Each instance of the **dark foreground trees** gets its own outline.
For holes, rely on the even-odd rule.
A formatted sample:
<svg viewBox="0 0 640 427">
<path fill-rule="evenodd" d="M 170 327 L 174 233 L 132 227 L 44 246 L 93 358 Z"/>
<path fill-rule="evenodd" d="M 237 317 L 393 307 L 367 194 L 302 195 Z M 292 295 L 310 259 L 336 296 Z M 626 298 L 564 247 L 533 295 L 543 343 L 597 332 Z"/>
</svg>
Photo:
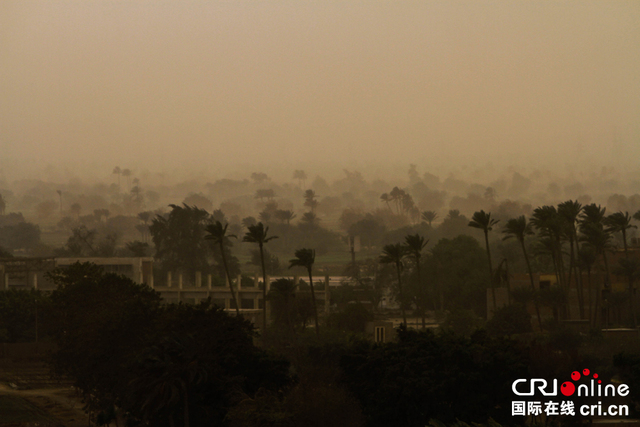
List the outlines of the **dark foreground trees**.
<svg viewBox="0 0 640 427">
<path fill-rule="evenodd" d="M 254 396 L 259 389 L 277 391 L 288 383 L 288 362 L 272 357 L 255 347 L 252 342 L 253 328 L 246 320 L 229 316 L 207 301 L 196 306 L 178 305 L 161 305 L 159 294 L 144 285 L 138 285 L 121 276 L 105 274 L 96 265 L 76 264 L 65 270 L 54 270 L 52 277 L 59 287 L 52 295 L 52 328 L 58 349 L 53 355 L 53 366 L 56 371 L 70 377 L 83 396 L 88 407 L 100 423 L 106 423 L 119 414 L 133 425 L 180 426 L 221 425 L 229 409 L 243 399 Z"/>
<path fill-rule="evenodd" d="M 431 332 L 399 331 L 399 342 L 378 346 L 364 344 L 344 356 L 341 363 L 344 374 L 344 382 L 360 402 L 369 426 L 402 427 L 427 425 L 432 418 L 447 423 L 457 420 L 469 422 L 486 422 L 490 417 L 501 422 L 511 421 L 508 409 L 512 398 L 511 383 L 518 378 L 527 378 L 527 352 L 514 341 L 490 338 L 484 332 L 478 332 L 467 338 L 446 333 L 437 335 Z"/>
</svg>

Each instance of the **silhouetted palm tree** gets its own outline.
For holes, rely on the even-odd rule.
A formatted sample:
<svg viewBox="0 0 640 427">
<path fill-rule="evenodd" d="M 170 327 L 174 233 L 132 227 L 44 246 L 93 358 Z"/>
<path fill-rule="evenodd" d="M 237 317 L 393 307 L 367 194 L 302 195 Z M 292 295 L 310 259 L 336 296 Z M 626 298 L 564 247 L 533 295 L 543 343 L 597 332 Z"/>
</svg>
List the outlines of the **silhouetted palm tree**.
<svg viewBox="0 0 640 427">
<path fill-rule="evenodd" d="M 576 287 L 578 291 L 579 302 L 580 318 L 584 318 L 584 301 L 582 281 L 582 273 L 576 261 L 576 254 L 578 246 L 578 240 L 576 226 L 580 214 L 582 210 L 582 205 L 577 201 L 569 200 L 558 205 L 558 213 L 564 221 L 565 230 L 565 234 L 569 241 L 570 247 L 570 262 L 569 275 L 567 281 L 568 288 L 571 284 L 572 273 L 575 273 L 576 283 Z"/>
<path fill-rule="evenodd" d="M 242 219 L 242 225 L 247 228 L 250 226 L 255 225 L 257 222 L 256 218 L 251 216 L 249 216 Z"/>
<path fill-rule="evenodd" d="M 534 234 L 531 224 L 527 222 L 524 216 L 508 220 L 502 232 L 504 235 L 503 240 L 507 240 L 511 238 L 516 238 L 521 246 L 530 278 L 530 282 L 532 291 L 535 292 L 535 287 L 534 280 L 529 258 L 526 249 L 524 242 L 526 237 Z M 542 331 L 542 323 L 537 299 L 534 299 L 537 318 L 540 329 Z"/>
<path fill-rule="evenodd" d="M 426 211 L 422 212 L 421 218 L 428 223 L 430 227 L 432 226 L 432 222 L 438 217 L 437 213 L 434 211 Z"/>
<path fill-rule="evenodd" d="M 628 258 L 628 248 L 626 234 L 627 230 L 633 228 L 637 229 L 637 226 L 631 224 L 631 218 L 627 212 L 623 212 L 619 211 L 608 216 L 604 219 L 604 223 L 608 226 L 608 231 L 613 232 L 621 232 L 623 237 L 623 244 L 625 253 L 625 257 Z"/>
<path fill-rule="evenodd" d="M 587 274 L 588 302 L 588 317 L 595 327 L 595 318 L 592 319 L 593 313 L 593 296 L 591 277 L 591 272 L 592 268 L 596 261 L 597 257 L 594 247 L 584 244 L 578 250 L 578 262 L 580 265 L 581 269 L 587 269 Z"/>
<path fill-rule="evenodd" d="M 566 288 L 566 284 L 564 270 L 564 266 L 562 254 L 562 246 L 561 241 L 566 228 L 565 222 L 559 214 L 554 206 L 545 205 L 534 210 L 531 220 L 532 225 L 537 229 L 543 238 L 548 238 L 549 247 L 556 271 L 557 280 L 561 287 Z"/>
<path fill-rule="evenodd" d="M 304 193 L 304 205 L 312 210 L 311 211 L 311 212 L 315 212 L 317 207 L 318 207 L 318 202 L 316 199 L 316 192 L 312 190 L 306 190 Z"/>
<path fill-rule="evenodd" d="M 621 232 L 622 234 L 626 262 L 620 264 L 620 271 L 627 273 L 628 279 L 629 304 L 634 328 L 637 326 L 637 322 L 635 310 L 635 306 L 633 303 L 633 285 L 635 273 L 634 269 L 635 265 L 629 262 L 627 239 L 626 233 L 628 229 L 635 228 L 637 229 L 637 226 L 631 224 L 631 218 L 627 212 L 624 213 L 620 211 L 612 214 L 605 218 L 605 224 L 608 225 L 608 231 L 613 232 Z"/>
<path fill-rule="evenodd" d="M 210 240 L 219 245 L 226 275 L 233 300 L 235 304 L 237 317 L 240 315 L 239 308 L 239 303 L 234 292 L 232 282 L 226 258 L 225 249 L 225 243 L 230 237 L 237 238 L 235 235 L 226 235 L 228 224 L 222 225 L 221 221 L 216 221 L 215 223 L 207 225 L 205 229 L 209 234 L 205 236 L 205 240 Z"/>
<path fill-rule="evenodd" d="M 385 202 L 389 210 L 392 212 L 392 210 L 389 203 L 390 203 L 391 199 L 391 198 L 388 193 L 383 193 L 380 198 L 383 202 Z"/>
<path fill-rule="evenodd" d="M 297 179 L 299 182 L 299 187 L 304 189 L 306 178 L 307 180 L 307 176 L 304 170 L 295 170 L 293 175 L 293 179 Z"/>
<path fill-rule="evenodd" d="M 405 238 L 405 244 L 406 256 L 413 258 L 416 264 L 416 268 L 418 279 L 418 285 L 423 302 L 424 303 L 425 286 L 423 285 L 421 277 L 420 261 L 423 249 L 425 248 L 429 241 L 423 237 L 416 233 L 415 235 L 407 235 Z M 426 328 L 425 309 L 426 305 L 420 304 L 424 306 L 421 307 L 422 323 L 423 329 Z"/>
<path fill-rule="evenodd" d="M 400 209 L 401 203 L 406 193 L 405 191 L 397 187 L 394 187 L 389 194 L 390 198 L 390 199 L 394 201 L 396 205 L 396 212 L 399 216 L 401 211 Z"/>
<path fill-rule="evenodd" d="M 118 188 L 120 188 L 120 178 L 122 171 L 119 166 L 116 166 L 113 170 L 112 174 L 117 174 L 118 176 Z"/>
<path fill-rule="evenodd" d="M 471 220 L 468 225 L 471 227 L 481 229 L 484 233 L 489 265 L 489 279 L 492 292 L 493 306 L 494 311 L 497 307 L 496 305 L 495 286 L 494 288 L 493 272 L 490 249 L 488 238 L 488 232 L 491 231 L 493 226 L 497 224 L 500 220 L 491 219 L 491 213 L 487 213 L 482 210 L 475 212 Z"/>
<path fill-rule="evenodd" d="M 315 261 L 315 250 L 303 248 L 295 251 L 295 258 L 290 260 L 289 268 L 296 266 L 298 266 L 306 268 L 308 273 L 313 306 L 314 308 L 314 315 L 315 321 L 316 333 L 319 334 L 319 327 L 317 307 L 316 302 L 312 276 L 312 271 L 313 265 Z"/>
<path fill-rule="evenodd" d="M 397 273 L 398 285 L 401 309 L 404 325 L 407 325 L 406 315 L 404 305 L 404 296 L 402 286 L 401 271 L 403 267 L 402 261 L 406 253 L 406 247 L 399 243 L 397 244 L 388 244 L 383 247 L 383 253 L 379 258 L 379 262 L 385 264 L 395 264 Z"/>
<path fill-rule="evenodd" d="M 262 222 L 248 227 L 248 230 L 243 239 L 243 242 L 257 243 L 259 247 L 263 277 L 263 330 L 267 330 L 266 307 L 266 294 L 267 284 L 266 271 L 264 257 L 263 245 L 271 240 L 278 238 L 278 236 L 267 237 L 269 227 L 265 228 Z"/>
<path fill-rule="evenodd" d="M 593 247 L 597 255 L 601 255 L 604 263 L 605 271 L 605 281 L 604 285 L 605 289 L 610 290 L 611 283 L 610 278 L 610 270 L 607 257 L 606 252 L 611 246 L 611 234 L 605 227 L 605 217 L 606 209 L 594 203 L 584 207 L 580 219 L 579 227 L 582 234 L 581 240 Z M 598 301 L 596 301 L 596 316 L 597 314 L 597 307 Z"/>
</svg>

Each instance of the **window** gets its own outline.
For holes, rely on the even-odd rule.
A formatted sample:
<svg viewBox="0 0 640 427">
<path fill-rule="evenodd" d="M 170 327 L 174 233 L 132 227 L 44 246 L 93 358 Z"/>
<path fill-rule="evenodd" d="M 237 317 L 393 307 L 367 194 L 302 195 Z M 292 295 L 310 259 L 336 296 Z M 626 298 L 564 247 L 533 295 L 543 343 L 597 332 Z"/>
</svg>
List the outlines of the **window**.
<svg viewBox="0 0 640 427">
<path fill-rule="evenodd" d="M 380 343 L 384 343 L 385 341 L 385 327 L 383 326 L 376 326 L 375 329 L 375 342 Z"/>
</svg>

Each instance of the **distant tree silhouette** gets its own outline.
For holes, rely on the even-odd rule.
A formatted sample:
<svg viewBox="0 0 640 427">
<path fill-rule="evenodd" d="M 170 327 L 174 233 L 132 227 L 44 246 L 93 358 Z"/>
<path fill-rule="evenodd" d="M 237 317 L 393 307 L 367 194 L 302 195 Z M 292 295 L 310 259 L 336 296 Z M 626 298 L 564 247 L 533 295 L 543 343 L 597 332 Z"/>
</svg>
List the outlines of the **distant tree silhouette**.
<svg viewBox="0 0 640 427">
<path fill-rule="evenodd" d="M 489 267 L 489 280 L 492 292 L 493 308 L 495 310 L 497 309 L 493 272 L 490 249 L 488 238 L 488 232 L 492 230 L 492 227 L 500 221 L 491 218 L 491 213 L 485 213 L 483 209 L 475 212 L 471 220 L 468 225 L 471 227 L 481 229 L 484 234 Z"/>
<path fill-rule="evenodd" d="M 437 219 L 438 215 L 435 211 L 426 211 L 422 212 L 421 217 L 423 220 L 427 222 L 430 227 L 432 226 L 432 222 L 436 219 Z"/>
<path fill-rule="evenodd" d="M 120 179 L 122 172 L 121 168 L 118 166 L 116 166 L 113 170 L 113 172 L 112 173 L 117 175 L 118 177 L 118 188 L 120 188 Z"/>
<path fill-rule="evenodd" d="M 290 226 L 290 221 L 297 217 L 295 216 L 297 215 L 290 210 L 285 210 L 279 209 L 274 212 L 275 219 L 276 217 L 279 221 L 286 222 L 288 226 L 289 224 Z"/>
<path fill-rule="evenodd" d="M 273 189 L 257 189 L 254 198 L 262 200 L 266 197 L 269 201 L 275 197 L 275 193 Z"/>
<path fill-rule="evenodd" d="M 257 221 L 255 217 L 249 216 L 242 219 L 242 225 L 246 228 L 250 228 L 248 227 L 257 224 Z"/>
<path fill-rule="evenodd" d="M 390 208 L 390 203 L 392 199 L 388 193 L 383 193 L 380 197 L 380 198 L 387 206 L 390 211 L 392 211 L 391 206 Z"/>
<path fill-rule="evenodd" d="M 610 291 L 611 287 L 610 270 L 606 251 L 611 248 L 611 232 L 605 226 L 605 222 L 606 209 L 594 203 L 584 206 L 580 217 L 579 226 L 582 236 L 581 240 L 594 249 L 596 254 L 602 256 L 605 269 L 605 281 L 604 286 L 606 290 Z M 598 298 L 596 304 L 595 317 L 598 313 Z M 608 319 L 604 319 L 605 323 L 608 322 Z M 598 296 L 602 292 L 597 292 Z M 598 323 L 596 319 L 595 323 Z"/>
<path fill-rule="evenodd" d="M 304 248 L 295 251 L 295 258 L 290 260 L 289 269 L 295 266 L 299 266 L 307 269 L 308 274 L 313 306 L 316 332 L 319 336 L 319 327 L 317 306 L 316 301 L 313 282 L 312 271 L 313 265 L 315 261 L 315 250 Z"/>
<path fill-rule="evenodd" d="M 248 227 L 248 230 L 243 238 L 244 242 L 256 243 L 259 247 L 263 277 L 263 329 L 265 332 L 267 328 L 266 309 L 266 295 L 267 281 L 263 247 L 265 243 L 267 243 L 272 240 L 278 238 L 278 236 L 267 237 L 269 227 L 264 227 L 263 222 L 258 222 L 260 223 Z"/>
<path fill-rule="evenodd" d="M 401 310 L 403 318 L 403 322 L 406 327 L 407 323 L 404 305 L 405 305 L 405 296 L 403 292 L 401 272 L 403 267 L 403 259 L 406 254 L 406 247 L 399 243 L 395 244 L 389 244 L 384 246 L 382 255 L 379 258 L 379 262 L 383 264 L 394 264 L 396 268 L 400 301 Z"/>
<path fill-rule="evenodd" d="M 251 179 L 255 181 L 258 184 L 262 183 L 262 182 L 270 180 L 266 173 L 257 173 L 255 172 L 251 174 Z"/>
<path fill-rule="evenodd" d="M 418 278 L 418 284 L 419 294 L 417 299 L 421 314 L 422 320 L 422 324 L 423 330 L 426 326 L 426 300 L 425 302 L 426 294 L 426 286 L 422 283 L 421 267 L 420 262 L 423 250 L 430 241 L 417 233 L 414 235 L 406 235 L 405 240 L 406 256 L 413 258 L 416 265 L 416 269 Z"/>
<path fill-rule="evenodd" d="M 156 216 L 148 227 L 156 250 L 155 256 L 162 267 L 168 271 L 185 271 L 194 277 L 196 271 L 209 271 L 208 257 L 211 253 L 209 245 L 204 240 L 204 227 L 209 219 L 209 214 L 205 210 L 185 205 L 181 206 L 169 205 L 172 209 L 168 214 Z"/>
<path fill-rule="evenodd" d="M 588 318 L 591 322 L 595 322 L 593 315 L 593 305 L 591 273 L 593 266 L 597 260 L 597 256 L 595 250 L 592 246 L 585 244 L 578 248 L 577 261 L 582 269 L 587 270 L 587 279 L 588 301 Z M 594 326 L 596 324 L 590 323 Z"/>
<path fill-rule="evenodd" d="M 311 208 L 311 212 L 315 212 L 316 207 L 317 209 L 318 203 L 316 197 L 315 191 L 314 191 L 310 189 L 305 191 L 304 195 L 305 203 L 304 201 L 304 206 Z"/>
<path fill-rule="evenodd" d="M 304 188 L 306 186 L 306 182 L 307 176 L 304 170 L 295 170 L 292 178 L 298 180 L 300 188 Z"/>
<path fill-rule="evenodd" d="M 225 272 L 229 285 L 230 290 L 235 306 L 237 316 L 240 316 L 239 307 L 239 303 L 233 289 L 233 281 L 232 281 L 225 253 L 225 241 L 232 237 L 237 238 L 235 235 L 226 235 L 228 224 L 222 225 L 221 221 L 217 221 L 213 224 L 209 224 L 204 228 L 208 234 L 204 237 L 206 240 L 210 240 L 215 244 L 219 245 Z"/>
<path fill-rule="evenodd" d="M 537 229 L 541 238 L 540 241 L 544 249 L 546 247 L 551 255 L 557 280 L 561 288 L 566 289 L 566 285 L 564 271 L 564 266 L 561 241 L 566 228 L 566 222 L 558 213 L 554 206 L 546 205 L 535 209 L 530 220 L 532 225 Z"/>
<path fill-rule="evenodd" d="M 576 279 L 576 287 L 578 291 L 580 316 L 583 319 L 585 315 L 584 308 L 584 301 L 582 281 L 582 275 L 576 259 L 576 253 L 578 249 L 578 239 L 576 227 L 582 208 L 582 204 L 577 201 L 569 200 L 558 205 L 558 213 L 564 221 L 564 227 L 567 229 L 564 233 L 568 238 L 570 246 L 570 263 L 569 274 L 567 282 L 570 287 L 572 273 Z"/>
<path fill-rule="evenodd" d="M 629 257 L 627 241 L 627 230 L 633 228 L 637 228 L 637 226 L 631 224 L 631 218 L 628 213 L 619 211 L 610 215 L 605 218 L 605 223 L 608 227 L 607 231 L 612 232 L 621 232 L 623 239 L 623 244 L 625 255 L 625 262 L 622 262 L 620 266 L 622 271 L 625 272 L 628 278 L 629 306 L 632 317 L 634 329 L 637 325 L 637 321 L 635 309 L 635 305 L 633 303 L 634 298 L 633 291 L 633 284 L 636 273 L 634 264 L 629 261 Z"/>
<path fill-rule="evenodd" d="M 317 217 L 313 212 L 308 212 L 304 213 L 301 219 L 301 222 L 306 225 L 313 227 L 318 225 L 320 221 Z"/>
<path fill-rule="evenodd" d="M 406 192 L 404 190 L 397 188 L 399 187 L 394 187 L 390 193 L 389 194 L 390 200 L 395 202 L 396 208 L 396 212 L 399 216 L 401 213 L 401 208 L 403 200 L 406 196 Z"/>
<path fill-rule="evenodd" d="M 506 224 L 502 232 L 506 235 L 502 239 L 507 240 L 514 237 L 520 243 L 528 270 L 532 292 L 535 292 L 535 287 L 532 269 L 525 245 L 524 243 L 526 236 L 534 235 L 531 224 L 527 222 L 524 216 L 520 216 L 520 217 L 509 219 Z M 538 303 L 535 299 L 535 308 L 540 330 L 542 330 L 542 323 Z"/>
</svg>

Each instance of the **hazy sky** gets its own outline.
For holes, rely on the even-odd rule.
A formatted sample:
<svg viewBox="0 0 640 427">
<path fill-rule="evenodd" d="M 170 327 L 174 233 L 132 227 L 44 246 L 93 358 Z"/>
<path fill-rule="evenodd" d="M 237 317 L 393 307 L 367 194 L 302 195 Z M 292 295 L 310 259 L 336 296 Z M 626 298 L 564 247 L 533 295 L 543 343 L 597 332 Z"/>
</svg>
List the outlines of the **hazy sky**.
<svg viewBox="0 0 640 427">
<path fill-rule="evenodd" d="M 516 162 L 520 163 L 601 161 L 610 165 L 615 157 L 634 167 L 640 158 L 640 1 L 628 1 L 255 1 L 0 1 L 0 167 L 12 177 L 28 176 L 48 164 L 109 175 L 114 166 L 156 171 L 178 167 L 221 174 L 241 164 L 283 166 L 288 176 L 294 168 L 320 171 L 321 165 L 420 164 L 421 171 L 454 163 Z"/>
</svg>

